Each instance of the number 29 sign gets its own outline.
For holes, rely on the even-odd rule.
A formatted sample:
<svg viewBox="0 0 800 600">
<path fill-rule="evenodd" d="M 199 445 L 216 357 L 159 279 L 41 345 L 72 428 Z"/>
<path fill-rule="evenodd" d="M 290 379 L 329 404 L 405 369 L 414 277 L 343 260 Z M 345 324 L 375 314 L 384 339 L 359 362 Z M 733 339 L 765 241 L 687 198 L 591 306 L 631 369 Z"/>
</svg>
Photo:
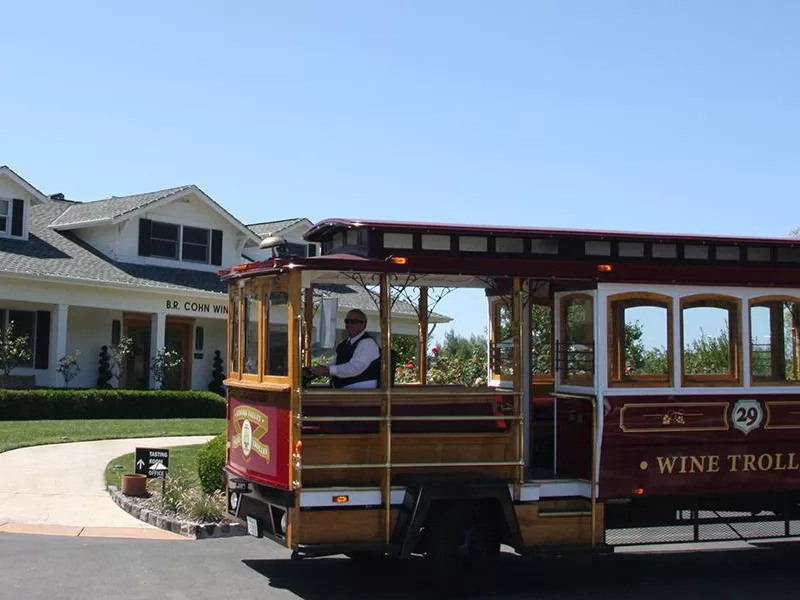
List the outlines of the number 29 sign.
<svg viewBox="0 0 800 600">
<path fill-rule="evenodd" d="M 741 430 L 746 435 L 751 431 L 757 428 L 761 425 L 763 418 L 763 411 L 760 402 L 754 399 L 740 399 L 734 405 L 732 409 L 732 419 L 734 428 Z"/>
</svg>

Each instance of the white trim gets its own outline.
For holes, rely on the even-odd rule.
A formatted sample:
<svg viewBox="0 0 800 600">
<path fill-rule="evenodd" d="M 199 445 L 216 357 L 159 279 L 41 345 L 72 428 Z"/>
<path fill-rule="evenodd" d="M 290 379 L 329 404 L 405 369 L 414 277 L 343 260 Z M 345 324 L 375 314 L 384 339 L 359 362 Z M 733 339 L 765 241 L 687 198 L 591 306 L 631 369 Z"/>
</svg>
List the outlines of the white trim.
<svg viewBox="0 0 800 600">
<path fill-rule="evenodd" d="M 343 488 L 303 489 L 300 495 L 300 508 L 306 508 L 368 506 L 379 506 L 383 504 L 381 488 Z M 591 498 L 591 483 L 584 480 L 566 480 L 564 481 L 546 481 L 522 484 L 520 498 L 521 502 L 531 502 L 543 499 L 580 497 Z M 393 487 L 391 493 L 391 505 L 395 506 L 403 504 L 406 488 L 402 487 Z M 349 496 L 349 501 L 345 503 L 337 503 L 332 499 L 336 496 Z M 513 496 L 513 486 L 509 486 L 509 493 Z"/>
<path fill-rule="evenodd" d="M 584 480 L 567 480 L 563 481 L 546 481 L 522 484 L 520 491 L 520 501 L 525 502 L 535 502 L 545 499 L 578 497 L 591 498 L 591 483 Z M 513 494 L 513 487 L 509 486 L 510 493 Z"/>
<path fill-rule="evenodd" d="M 240 221 L 234 217 L 195 185 L 191 185 L 181 191 L 170 194 L 132 210 L 112 217 L 74 222 L 49 227 L 57 231 L 88 228 L 104 225 L 118 225 L 136 218 L 147 212 L 152 211 L 162 206 L 178 201 L 187 196 L 194 195 L 241 233 L 256 246 L 260 243 L 261 238 Z M 87 205 L 92 203 L 87 201 Z"/>
<path fill-rule="evenodd" d="M 5 236 L 11 237 L 11 232 L 10 234 L 12 217 L 13 207 L 13 199 L 5 197 L 0 197 L 0 203 L 6 203 L 7 209 L 5 214 L 0 214 L 0 217 L 4 217 L 6 221 L 6 224 L 4 228 L 0 230 L 0 236 L 7 237 Z"/>
<path fill-rule="evenodd" d="M 60 282 L 87 287 L 116 288 L 124 288 L 149 294 L 175 294 L 190 297 L 201 297 L 213 300 L 223 300 L 227 302 L 227 292 L 214 292 L 179 288 L 153 287 L 144 286 L 122 282 L 106 282 L 88 281 L 84 278 L 73 277 L 62 277 L 45 274 L 31 274 L 8 271 L 0 271 L 0 276 L 12 279 Z"/>
<path fill-rule="evenodd" d="M 327 488 L 321 489 L 302 490 L 300 496 L 300 506 L 304 508 L 317 507 L 381 506 L 383 502 L 381 490 L 377 488 Z M 406 488 L 394 487 L 391 492 L 390 499 L 391 505 L 399 505 L 403 503 Z M 332 499 L 337 496 L 349 496 L 349 501 L 345 503 L 337 503 Z"/>
<path fill-rule="evenodd" d="M 216 202 L 195 185 L 192 185 L 181 191 L 169 195 L 156 201 L 113 218 L 110 223 L 116 224 L 135 218 L 146 212 L 152 211 L 164 205 L 178 201 L 185 197 L 193 194 L 203 201 L 213 210 L 235 228 L 245 235 L 245 237 L 257 245 L 261 242 L 261 237 L 256 234 L 241 222 L 225 210 Z"/>
<path fill-rule="evenodd" d="M 49 197 L 44 194 L 30 184 L 17 174 L 8 166 L 0 166 L 0 176 L 4 175 L 10 179 L 18 186 L 25 190 L 30 195 L 41 202 L 45 203 L 50 201 Z"/>
</svg>

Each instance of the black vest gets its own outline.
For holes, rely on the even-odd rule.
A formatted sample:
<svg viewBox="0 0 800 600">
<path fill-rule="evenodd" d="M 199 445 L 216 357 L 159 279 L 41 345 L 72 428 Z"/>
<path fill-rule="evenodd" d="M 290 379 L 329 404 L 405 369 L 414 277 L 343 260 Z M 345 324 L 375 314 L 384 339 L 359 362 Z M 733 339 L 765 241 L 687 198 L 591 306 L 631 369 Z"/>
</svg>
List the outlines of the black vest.
<svg viewBox="0 0 800 600">
<path fill-rule="evenodd" d="M 329 377 L 333 388 L 341 388 L 361 381 L 376 380 L 380 386 L 380 348 L 379 351 L 379 357 L 372 361 L 364 371 L 356 376 L 345 378 L 334 376 Z M 339 365 L 349 362 L 353 355 L 358 344 L 365 339 L 374 339 L 366 333 L 355 342 L 356 343 L 351 345 L 348 338 L 339 343 L 336 348 L 336 359 L 335 364 Z"/>
</svg>

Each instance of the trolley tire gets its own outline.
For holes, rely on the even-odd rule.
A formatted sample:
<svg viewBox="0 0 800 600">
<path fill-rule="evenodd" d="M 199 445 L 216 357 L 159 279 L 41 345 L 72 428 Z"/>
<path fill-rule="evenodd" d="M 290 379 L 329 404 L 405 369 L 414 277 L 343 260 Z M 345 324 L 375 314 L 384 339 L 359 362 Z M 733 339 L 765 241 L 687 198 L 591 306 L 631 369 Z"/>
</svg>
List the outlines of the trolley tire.
<svg viewBox="0 0 800 600">
<path fill-rule="evenodd" d="M 499 556 L 501 543 L 496 527 L 492 527 L 492 520 L 484 515 L 478 514 L 466 506 L 455 506 L 450 510 L 442 512 L 429 524 L 427 555 L 432 572 L 433 584 L 438 593 L 445 596 L 451 596 L 467 590 L 475 590 L 479 585 L 492 576 L 496 560 Z"/>
</svg>

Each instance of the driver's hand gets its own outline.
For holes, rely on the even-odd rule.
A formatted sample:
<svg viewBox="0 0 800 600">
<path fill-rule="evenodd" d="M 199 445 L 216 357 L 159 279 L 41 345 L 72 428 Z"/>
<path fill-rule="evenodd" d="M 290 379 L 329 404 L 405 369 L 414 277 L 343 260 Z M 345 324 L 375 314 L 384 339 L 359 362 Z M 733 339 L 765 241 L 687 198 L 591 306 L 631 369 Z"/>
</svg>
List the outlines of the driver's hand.
<svg viewBox="0 0 800 600">
<path fill-rule="evenodd" d="M 315 377 L 323 377 L 329 375 L 329 371 L 328 366 L 318 365 L 311 367 L 311 371 Z"/>
</svg>

